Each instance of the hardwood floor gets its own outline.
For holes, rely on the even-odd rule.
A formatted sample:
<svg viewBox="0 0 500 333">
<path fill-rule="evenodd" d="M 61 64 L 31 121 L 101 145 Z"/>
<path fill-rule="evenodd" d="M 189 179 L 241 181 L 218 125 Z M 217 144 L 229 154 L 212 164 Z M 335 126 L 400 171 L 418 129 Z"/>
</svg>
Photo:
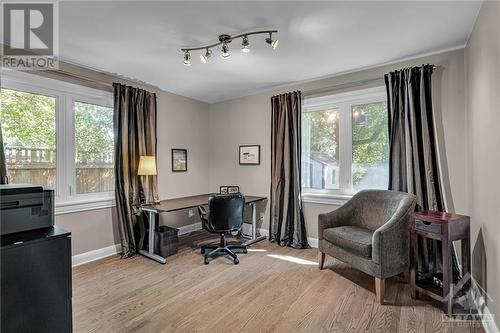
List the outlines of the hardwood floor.
<svg viewBox="0 0 500 333">
<path fill-rule="evenodd" d="M 239 254 L 240 264 L 236 265 L 226 258 L 217 258 L 208 265 L 203 265 L 203 258 L 194 247 L 183 245 L 177 255 L 168 258 L 165 266 L 140 256 L 122 260 L 117 255 L 74 268 L 73 275 L 73 316 L 75 332 L 361 332 L 484 332 L 479 322 L 460 324 L 443 323 L 440 310 L 421 301 L 415 301 L 410 298 L 409 285 L 398 278 L 386 280 L 385 305 L 378 305 L 375 298 L 375 286 L 373 278 L 327 256 L 323 271 L 318 270 L 316 249 L 299 250 L 279 247 L 265 240 L 252 246 L 247 254 Z M 200 234 L 184 237 L 184 244 L 188 244 Z"/>
</svg>

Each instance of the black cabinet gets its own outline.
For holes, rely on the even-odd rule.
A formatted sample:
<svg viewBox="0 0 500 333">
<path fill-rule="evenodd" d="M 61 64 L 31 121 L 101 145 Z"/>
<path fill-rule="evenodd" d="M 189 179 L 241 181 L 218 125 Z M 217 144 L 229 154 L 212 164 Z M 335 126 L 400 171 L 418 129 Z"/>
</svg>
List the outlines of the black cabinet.
<svg viewBox="0 0 500 333">
<path fill-rule="evenodd" d="M 71 256 L 71 233 L 55 226 L 47 228 L 1 236 L 1 333 L 20 332 L 72 332 L 72 315 Z"/>
</svg>

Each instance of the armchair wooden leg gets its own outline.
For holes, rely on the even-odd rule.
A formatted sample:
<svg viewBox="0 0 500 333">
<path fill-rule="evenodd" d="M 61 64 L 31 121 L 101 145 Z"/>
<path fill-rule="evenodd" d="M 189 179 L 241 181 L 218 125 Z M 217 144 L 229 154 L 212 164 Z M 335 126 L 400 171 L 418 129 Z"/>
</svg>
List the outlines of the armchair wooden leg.
<svg viewBox="0 0 500 333">
<path fill-rule="evenodd" d="M 325 257 L 325 253 L 324 253 L 320 251 L 318 253 L 318 260 L 319 266 L 319 270 L 322 270 L 324 266 Z"/>
<path fill-rule="evenodd" d="M 381 305 L 383 304 L 384 295 L 385 285 L 385 279 L 382 279 L 375 277 L 375 281 L 376 297 L 377 302 Z"/>
</svg>

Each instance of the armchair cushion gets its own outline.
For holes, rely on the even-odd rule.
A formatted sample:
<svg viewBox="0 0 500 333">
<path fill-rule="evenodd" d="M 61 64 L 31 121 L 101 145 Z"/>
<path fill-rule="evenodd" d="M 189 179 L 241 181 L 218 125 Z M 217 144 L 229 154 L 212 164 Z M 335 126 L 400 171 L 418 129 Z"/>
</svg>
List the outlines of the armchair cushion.
<svg viewBox="0 0 500 333">
<path fill-rule="evenodd" d="M 366 228 L 355 226 L 339 226 L 341 227 L 336 227 L 325 229 L 323 235 L 326 240 L 335 245 L 353 254 L 367 258 L 372 258 L 372 238 L 374 231 Z"/>
</svg>

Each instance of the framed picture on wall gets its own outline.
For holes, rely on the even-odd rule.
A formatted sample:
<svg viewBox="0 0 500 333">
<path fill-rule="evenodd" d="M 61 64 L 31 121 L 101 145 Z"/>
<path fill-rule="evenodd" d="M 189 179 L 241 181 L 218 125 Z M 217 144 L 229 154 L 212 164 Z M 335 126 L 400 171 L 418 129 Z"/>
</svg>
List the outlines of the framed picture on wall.
<svg viewBox="0 0 500 333">
<path fill-rule="evenodd" d="M 239 147 L 239 164 L 242 165 L 259 165 L 260 163 L 260 145 L 242 145 L 240 146 Z"/>
<path fill-rule="evenodd" d="M 224 186 L 220 186 L 220 194 L 226 194 L 239 193 L 239 186 L 233 185 L 222 185 Z"/>
<path fill-rule="evenodd" d="M 172 172 L 186 172 L 187 170 L 187 150 L 185 149 L 172 149 Z"/>
<path fill-rule="evenodd" d="M 237 193 L 239 193 L 239 186 L 231 185 L 233 186 L 228 186 L 228 194 Z"/>
</svg>

